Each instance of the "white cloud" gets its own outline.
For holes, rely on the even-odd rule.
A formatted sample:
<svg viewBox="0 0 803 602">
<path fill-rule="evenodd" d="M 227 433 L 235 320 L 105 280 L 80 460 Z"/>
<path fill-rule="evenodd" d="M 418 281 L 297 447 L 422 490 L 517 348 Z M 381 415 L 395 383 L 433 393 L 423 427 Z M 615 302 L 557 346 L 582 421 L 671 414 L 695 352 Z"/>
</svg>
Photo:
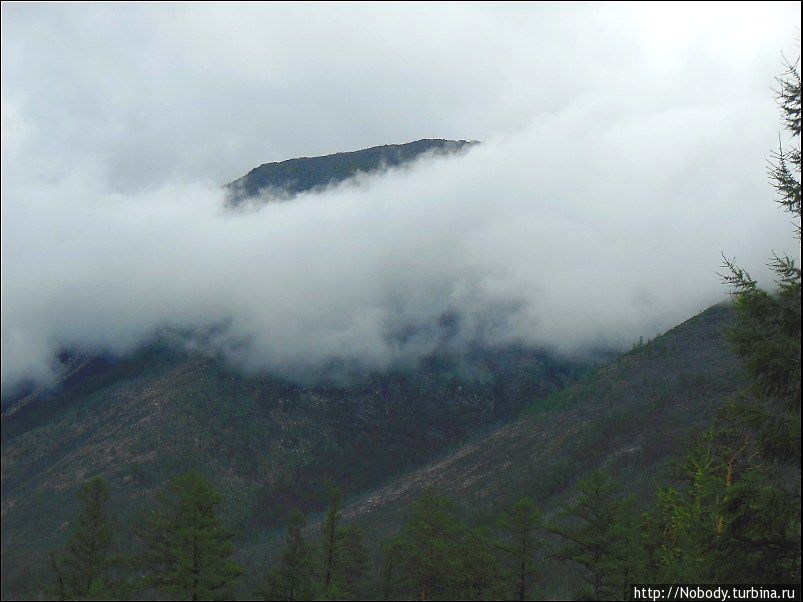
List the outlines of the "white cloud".
<svg viewBox="0 0 803 602">
<path fill-rule="evenodd" d="M 778 118 L 769 89 L 799 5 L 772 6 L 756 31 L 725 14 L 707 16 L 707 27 L 660 42 L 672 61 L 655 58 L 636 12 L 622 6 L 433 6 L 369 8 L 364 5 L 249 7 L 206 6 L 4 5 L 2 269 L 2 372 L 4 389 L 26 377 L 43 377 L 60 346 L 124 353 L 161 326 L 200 328 L 228 324 L 220 343 L 251 368 L 297 373 L 337 358 L 376 368 L 415 358 L 438 344 L 433 329 L 445 311 L 460 315 L 462 329 L 454 345 L 477 336 L 495 342 L 523 341 L 571 352 L 603 342 L 620 346 L 670 326 L 725 296 L 716 274 L 722 250 L 759 272 L 769 250 L 793 247 L 787 220 L 774 206 L 764 170 L 767 152 L 777 142 Z M 225 214 L 218 185 L 265 161 L 426 137 L 481 138 L 486 143 L 460 158 L 427 161 L 408 169 L 245 214 Z M 731 22 L 754 51 L 747 57 L 706 43 L 709 31 L 722 41 Z"/>
</svg>

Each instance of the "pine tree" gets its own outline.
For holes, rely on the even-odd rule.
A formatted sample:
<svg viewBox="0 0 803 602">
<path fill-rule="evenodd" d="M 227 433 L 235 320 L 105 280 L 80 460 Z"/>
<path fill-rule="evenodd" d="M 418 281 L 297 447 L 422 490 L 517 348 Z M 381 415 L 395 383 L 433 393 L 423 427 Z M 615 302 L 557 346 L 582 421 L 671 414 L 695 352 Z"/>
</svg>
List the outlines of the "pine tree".
<svg viewBox="0 0 803 602">
<path fill-rule="evenodd" d="M 741 395 L 726 406 L 720 428 L 721 481 L 724 487 L 723 506 L 717 529 L 721 571 L 724 579 L 784 582 L 800 581 L 801 403 L 801 271 L 792 258 L 773 254 L 769 264 L 776 276 L 776 287 L 771 292 L 760 288 L 755 280 L 732 260 L 724 261 L 728 272 L 724 279 L 732 288 L 736 323 L 729 336 L 735 352 L 743 360 L 749 384 Z M 801 80 L 798 58 L 778 80 L 778 99 L 785 128 L 793 138 L 791 150 L 785 150 L 782 144 L 770 161 L 770 176 L 777 193 L 779 206 L 793 217 L 794 233 L 799 245 L 801 234 L 800 138 L 801 128 Z"/>
<path fill-rule="evenodd" d="M 463 579 L 461 573 L 461 545 L 467 529 L 459 518 L 457 504 L 430 487 L 411 505 L 411 516 L 398 537 L 395 551 L 397 555 L 396 564 L 403 591 L 408 595 L 422 600 L 439 599 L 452 599 L 459 596 Z"/>
<path fill-rule="evenodd" d="M 367 555 L 361 531 L 357 525 L 341 526 L 342 514 L 340 510 L 341 492 L 337 486 L 330 486 L 329 493 L 330 505 L 322 525 L 321 556 L 321 583 L 325 598 L 333 600 L 354 599 L 359 596 L 366 571 Z"/>
<path fill-rule="evenodd" d="M 716 558 L 716 544 L 715 540 L 721 509 L 723 489 L 719 475 L 719 464 L 713 451 L 713 435 L 709 433 L 685 453 L 674 480 L 680 485 L 660 489 L 653 509 L 646 518 L 643 526 L 647 535 L 646 550 L 650 576 L 655 583 L 692 583 L 715 582 Z"/>
<path fill-rule="evenodd" d="M 111 490 L 104 478 L 97 476 L 86 483 L 79 494 L 82 507 L 74 528 L 66 544 L 64 553 L 59 556 L 51 553 L 51 560 L 56 576 L 57 585 L 55 593 L 62 600 L 111 599 L 115 596 L 115 583 L 112 576 L 113 568 L 119 564 L 119 559 L 115 556 L 116 546 L 107 507 Z"/>
<path fill-rule="evenodd" d="M 146 545 L 139 563 L 145 571 L 144 585 L 179 600 L 223 600 L 230 597 L 232 585 L 243 570 L 231 559 L 233 552 L 232 533 L 225 529 L 218 515 L 218 509 L 224 497 L 197 473 L 192 472 L 172 479 L 167 490 L 157 496 L 158 506 L 149 515 L 139 534 Z"/>
<path fill-rule="evenodd" d="M 578 494 L 574 501 L 565 505 L 561 513 L 563 524 L 551 527 L 551 531 L 567 542 L 556 554 L 557 559 L 578 563 L 584 569 L 583 577 L 589 589 L 581 595 L 590 595 L 594 600 L 620 599 L 623 592 L 623 579 L 632 575 L 635 559 L 630 556 L 633 552 L 628 544 L 631 537 L 624 522 L 625 517 L 632 512 L 627 502 L 619 497 L 609 477 L 602 473 L 595 473 L 578 484 Z"/>
<path fill-rule="evenodd" d="M 618 569 L 615 575 L 615 583 L 618 588 L 618 596 L 622 601 L 631 599 L 631 585 L 645 580 L 646 559 L 642 535 L 641 522 L 635 510 L 632 498 L 627 498 L 622 501 L 622 506 L 620 510 L 620 520 L 613 526 L 618 539 L 617 553 Z"/>
<path fill-rule="evenodd" d="M 307 523 L 306 518 L 300 511 L 295 511 L 289 516 L 285 546 L 277 563 L 268 573 L 263 593 L 263 600 L 285 600 L 289 601 L 314 599 L 315 591 L 314 581 L 315 573 L 315 562 L 313 546 L 304 537 L 303 531 Z"/>
<path fill-rule="evenodd" d="M 341 542 L 336 561 L 336 572 L 339 583 L 339 599 L 354 600 L 359 599 L 363 591 L 365 580 L 367 576 L 368 558 L 368 552 L 364 544 L 362 531 L 357 525 L 351 524 L 341 528 Z"/>
<path fill-rule="evenodd" d="M 497 545 L 505 557 L 507 570 L 513 575 L 514 581 L 512 592 L 517 600 L 524 601 L 531 587 L 535 572 L 535 553 L 542 544 L 537 534 L 542 527 L 542 519 L 532 499 L 525 497 L 518 500 L 513 506 L 511 512 L 499 518 L 498 527 L 504 532 L 504 539 Z"/>
<path fill-rule="evenodd" d="M 333 581 L 333 574 L 335 567 L 335 560 L 337 555 L 339 542 L 341 538 L 339 524 L 342 519 L 342 515 L 340 511 L 341 492 L 337 486 L 331 486 L 329 490 L 330 506 L 322 526 L 323 582 L 324 589 L 327 590 Z"/>
<path fill-rule="evenodd" d="M 494 600 L 501 599 L 506 592 L 505 585 L 497 553 L 496 544 L 491 529 L 486 526 L 481 526 L 467 532 L 464 538 L 460 555 L 460 568 L 463 581 L 462 587 L 465 592 L 465 598 L 471 600 Z"/>
<path fill-rule="evenodd" d="M 405 590 L 404 585 L 402 571 L 402 559 L 404 552 L 404 543 L 400 537 L 393 537 L 386 541 L 383 545 L 382 553 L 383 557 L 380 574 L 380 584 L 384 600 L 390 600 L 399 595 Z"/>
<path fill-rule="evenodd" d="M 725 405 L 715 427 L 685 455 L 682 487 L 668 487 L 658 491 L 658 501 L 643 526 L 649 577 L 658 582 L 734 582 L 787 583 L 800 581 L 800 457 L 800 384 L 801 272 L 791 257 L 774 255 L 769 264 L 777 276 L 775 290 L 765 291 L 734 261 L 726 259 L 724 280 L 732 289 L 735 324 L 728 336 L 737 355 L 743 360 L 748 382 L 743 392 Z M 784 124 L 798 145 L 789 150 L 779 149 L 770 160 L 770 174 L 782 209 L 792 215 L 797 242 L 801 236 L 800 145 L 801 110 L 799 59 L 779 79 L 778 97 Z"/>
</svg>

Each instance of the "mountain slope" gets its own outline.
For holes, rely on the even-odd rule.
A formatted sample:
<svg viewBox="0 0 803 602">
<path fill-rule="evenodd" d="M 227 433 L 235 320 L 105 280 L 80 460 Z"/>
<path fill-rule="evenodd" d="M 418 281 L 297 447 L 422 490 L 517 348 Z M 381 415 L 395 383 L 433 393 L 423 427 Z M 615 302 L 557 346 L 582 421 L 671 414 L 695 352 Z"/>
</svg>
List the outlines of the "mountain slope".
<svg viewBox="0 0 803 602">
<path fill-rule="evenodd" d="M 113 509 L 124 524 L 130 521 L 170 475 L 192 468 L 200 469 L 227 495 L 227 519 L 241 530 L 241 559 L 257 576 L 278 540 L 270 533 L 294 507 L 315 513 L 324 508 L 324 484 L 330 479 L 341 483 L 353 501 L 344 511 L 347 520 L 361 522 L 374 545 L 400 525 L 410 502 L 429 484 L 444 489 L 479 520 L 491 518 L 514 496 L 532 494 L 548 514 L 570 493 L 576 480 L 598 467 L 610 468 L 631 490 L 644 496 L 691 432 L 706 425 L 722 402 L 739 388 L 741 369 L 722 336 L 732 317 L 728 307 L 716 306 L 567 387 L 584 367 L 559 365 L 545 356 L 519 349 L 479 353 L 472 360 L 474 378 L 466 378 L 466 358 L 432 357 L 414 372 L 377 375 L 350 386 L 303 387 L 269 377 L 247 378 L 233 374 L 215 356 L 182 353 L 162 343 L 81 382 L 79 392 L 61 391 L 42 404 L 21 409 L 3 421 L 2 488 L 4 598 L 17 598 L 48 576 L 47 551 L 62 543 L 75 510 L 75 493 L 82 480 L 99 473 L 113 483 Z M 528 404 L 527 414 L 477 439 L 477 434 L 495 422 L 503 422 Z M 475 440 L 436 461 L 427 462 L 475 434 Z M 382 488 L 374 487 L 406 472 Z"/>
<path fill-rule="evenodd" d="M 534 497 L 547 515 L 555 510 L 559 501 L 570 495 L 575 482 L 596 469 L 608 469 L 626 488 L 640 496 L 647 495 L 666 473 L 666 463 L 675 457 L 691 434 L 710 425 L 713 416 L 724 401 L 740 389 L 743 373 L 723 336 L 733 317 L 728 306 L 715 306 L 594 372 L 591 376 L 553 396 L 533 404 L 523 417 L 355 502 L 343 511 L 347 519 L 362 523 L 375 538 L 387 536 L 402 522 L 407 506 L 428 486 L 436 486 L 459 501 L 478 518 L 495 516 L 511 498 L 526 494 Z"/>
<path fill-rule="evenodd" d="M 396 167 L 414 160 L 427 153 L 444 155 L 458 152 L 475 143 L 462 140 L 456 141 L 440 139 L 424 139 L 408 143 L 378 146 L 351 152 L 344 152 L 323 156 L 298 158 L 261 165 L 240 178 L 226 185 L 229 192 L 229 204 L 236 205 L 248 198 L 265 193 L 282 198 L 288 198 L 303 192 L 339 183 L 360 173 L 369 173 L 385 168 Z"/>
<path fill-rule="evenodd" d="M 439 355 L 428 358 L 416 369 L 373 375 L 347 385 L 323 384 L 309 388 L 269 376 L 247 377 L 233 372 L 215 355 L 184 352 L 162 342 L 35 403 L 28 404 L 3 418 L 2 491 L 4 597 L 15 592 L 15 579 L 30 583 L 28 571 L 47 572 L 47 551 L 61 544 L 73 515 L 78 487 L 89 477 L 100 474 L 114 485 L 113 510 L 126 523 L 170 476 L 198 468 L 227 495 L 227 519 L 240 530 L 269 529 L 281 524 L 289 507 L 315 513 L 325 506 L 326 482 L 340 482 L 348 495 L 357 495 L 415 467 L 496 423 L 507 421 L 534 398 L 559 390 L 586 370 L 587 363 L 554 360 L 545 354 L 523 349 L 479 350 L 464 356 Z"/>
</svg>

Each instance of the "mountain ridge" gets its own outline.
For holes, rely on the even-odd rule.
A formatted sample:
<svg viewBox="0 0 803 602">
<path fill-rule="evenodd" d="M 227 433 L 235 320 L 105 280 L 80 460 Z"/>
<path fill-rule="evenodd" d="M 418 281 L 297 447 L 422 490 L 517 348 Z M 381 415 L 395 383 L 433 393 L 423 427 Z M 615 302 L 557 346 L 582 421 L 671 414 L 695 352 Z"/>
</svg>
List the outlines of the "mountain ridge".
<svg viewBox="0 0 803 602">
<path fill-rule="evenodd" d="M 357 150 L 310 157 L 306 156 L 262 164 L 239 178 L 225 185 L 228 192 L 227 204 L 236 206 L 244 201 L 267 193 L 274 198 L 287 199 L 303 192 L 320 189 L 340 183 L 361 173 L 372 173 L 383 169 L 397 167 L 413 161 L 427 154 L 445 156 L 461 152 L 479 142 L 475 141 L 426 138 L 406 143 L 382 145 Z"/>
</svg>

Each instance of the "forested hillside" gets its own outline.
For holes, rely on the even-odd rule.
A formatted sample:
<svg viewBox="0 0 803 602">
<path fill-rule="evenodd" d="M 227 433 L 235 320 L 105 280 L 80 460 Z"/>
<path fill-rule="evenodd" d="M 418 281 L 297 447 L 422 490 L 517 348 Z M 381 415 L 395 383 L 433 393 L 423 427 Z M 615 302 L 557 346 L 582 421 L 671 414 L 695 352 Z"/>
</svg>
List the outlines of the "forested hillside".
<svg viewBox="0 0 803 602">
<path fill-rule="evenodd" d="M 196 469 L 221 493 L 220 515 L 232 532 L 233 557 L 244 572 L 232 582 L 233 594 L 244 598 L 264 589 L 283 545 L 282 527 L 289 521 L 319 567 L 317 547 L 333 485 L 351 501 L 338 514 L 339 529 L 357 533 L 365 549 L 359 581 L 359 596 L 382 596 L 387 547 L 413 513 L 447 501 L 459 532 L 485 524 L 495 529 L 496 519 L 523 495 L 532 498 L 545 518 L 556 518 L 561 503 L 572 498 L 580 480 L 601 469 L 610 474 L 617 491 L 634 494 L 642 506 L 652 501 L 656 487 L 672 476 L 667 464 L 693 436 L 706 428 L 724 401 L 742 387 L 741 368 L 723 337 L 733 318 L 728 306 L 716 306 L 588 375 L 563 390 L 539 391 L 535 388 L 518 391 L 516 399 L 529 398 L 527 405 L 507 407 L 521 417 L 372 492 L 370 487 L 385 475 L 398 474 L 440 449 L 420 437 L 426 433 L 452 443 L 494 420 L 493 408 L 478 416 L 479 398 L 493 398 L 487 390 L 478 390 L 469 409 L 465 382 L 447 398 L 433 395 L 436 385 L 450 391 L 443 381 L 430 382 L 424 390 L 384 379 L 384 395 L 369 397 L 380 381 L 353 390 L 299 389 L 273 382 L 236 379 L 215 364 L 214 358 L 183 358 L 166 349 L 142 353 L 154 363 L 115 367 L 115 379 L 94 392 L 51 415 L 37 417 L 46 423 L 8 437 L 3 458 L 5 594 L 17 597 L 32 580 L 54 582 L 47 552 L 63 545 L 79 509 L 77 485 L 98 474 L 109 483 L 108 503 L 121 550 L 134 555 L 140 547 L 137 525 L 169 478 Z M 583 580 L 577 570 L 541 555 L 539 565 L 554 578 L 527 587 L 541 595 L 567 595 Z M 407 403 L 416 398 L 416 413 L 398 414 Z M 498 384 L 517 382 L 511 374 L 498 374 Z M 313 522 L 291 517 L 294 511 L 313 517 Z M 391 585 L 404 598 L 404 580 Z M 396 431 L 407 423 L 406 434 Z"/>
<path fill-rule="evenodd" d="M 742 386 L 741 369 L 723 337 L 733 318 L 728 306 L 715 306 L 655 339 L 634 349 L 567 388 L 530 404 L 519 420 L 507 424 L 441 460 L 424 467 L 345 508 L 344 516 L 388 530 L 403 514 L 402 509 L 432 485 L 479 514 L 498 512 L 514 499 L 525 494 L 538 500 L 543 509 L 557 508 L 557 501 L 569 494 L 576 483 L 591 472 L 605 468 L 619 480 L 623 488 L 644 497 L 651 496 L 655 484 L 667 476 L 667 464 L 695 431 L 707 427 L 724 401 Z"/>
<path fill-rule="evenodd" d="M 131 357 L 101 368 L 48 397 L 34 400 L 3 418 L 2 482 L 4 587 L 14 587 L 14 575 L 47 567 L 47 549 L 60 544 L 74 507 L 76 492 L 86 478 L 99 474 L 114 484 L 113 507 L 121 517 L 131 517 L 169 477 L 193 469 L 202 471 L 215 485 L 226 490 L 226 517 L 244 533 L 274 528 L 284 520 L 288 507 L 315 513 L 326 506 L 326 483 L 337 482 L 351 496 L 383 483 L 465 441 L 469 437 L 512 418 L 533 399 L 551 395 L 584 374 L 590 367 L 588 360 L 571 361 L 524 349 L 479 350 L 466 356 L 439 355 L 428 358 L 416 369 L 369 376 L 348 385 L 301 386 L 278 378 L 248 378 L 230 370 L 217 356 L 189 354 L 164 342 L 150 346 Z"/>
</svg>

